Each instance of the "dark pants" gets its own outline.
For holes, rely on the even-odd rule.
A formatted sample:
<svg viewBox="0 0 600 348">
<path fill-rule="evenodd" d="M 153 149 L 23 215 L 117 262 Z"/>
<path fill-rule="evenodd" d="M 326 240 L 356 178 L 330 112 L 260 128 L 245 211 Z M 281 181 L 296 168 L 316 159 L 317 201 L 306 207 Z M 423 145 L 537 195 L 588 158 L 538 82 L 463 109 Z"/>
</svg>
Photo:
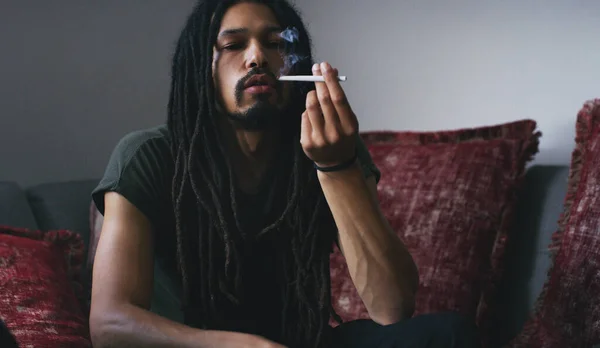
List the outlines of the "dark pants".
<svg viewBox="0 0 600 348">
<path fill-rule="evenodd" d="M 380 325 L 370 320 L 359 320 L 345 323 L 333 329 L 334 348 L 454 348 L 480 348 L 479 338 L 475 326 L 458 314 L 451 312 L 444 312 L 417 316 L 408 320 L 385 326 Z"/>
<path fill-rule="evenodd" d="M 4 322 L 0 319 L 0 347 L 7 348 L 18 348 L 17 342 L 16 341 L 14 337 L 6 326 Z"/>
</svg>

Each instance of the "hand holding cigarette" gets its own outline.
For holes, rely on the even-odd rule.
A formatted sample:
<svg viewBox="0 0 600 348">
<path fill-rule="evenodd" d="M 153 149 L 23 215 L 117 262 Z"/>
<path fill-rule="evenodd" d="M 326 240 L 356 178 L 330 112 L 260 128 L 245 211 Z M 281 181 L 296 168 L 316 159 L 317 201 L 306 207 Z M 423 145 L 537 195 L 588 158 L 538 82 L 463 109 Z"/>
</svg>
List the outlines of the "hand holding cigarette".
<svg viewBox="0 0 600 348">
<path fill-rule="evenodd" d="M 337 70 L 327 63 L 314 64 L 312 79 L 325 82 L 315 84 L 316 89 L 309 92 L 306 99 L 306 111 L 302 114 L 301 135 L 301 144 L 306 155 L 319 167 L 329 167 L 349 162 L 356 155 L 356 134 L 358 130 L 358 120 L 350 106 L 346 96 L 340 84 L 341 80 Z"/>
</svg>

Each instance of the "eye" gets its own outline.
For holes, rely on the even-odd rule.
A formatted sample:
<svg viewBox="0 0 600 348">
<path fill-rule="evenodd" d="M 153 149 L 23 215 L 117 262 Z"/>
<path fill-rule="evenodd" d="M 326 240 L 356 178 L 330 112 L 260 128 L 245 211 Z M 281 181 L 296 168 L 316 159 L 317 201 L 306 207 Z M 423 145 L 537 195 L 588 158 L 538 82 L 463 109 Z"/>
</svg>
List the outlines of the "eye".
<svg viewBox="0 0 600 348">
<path fill-rule="evenodd" d="M 243 48 L 243 44 L 239 43 L 230 43 L 223 46 L 222 49 L 232 51 L 240 50 Z"/>
</svg>

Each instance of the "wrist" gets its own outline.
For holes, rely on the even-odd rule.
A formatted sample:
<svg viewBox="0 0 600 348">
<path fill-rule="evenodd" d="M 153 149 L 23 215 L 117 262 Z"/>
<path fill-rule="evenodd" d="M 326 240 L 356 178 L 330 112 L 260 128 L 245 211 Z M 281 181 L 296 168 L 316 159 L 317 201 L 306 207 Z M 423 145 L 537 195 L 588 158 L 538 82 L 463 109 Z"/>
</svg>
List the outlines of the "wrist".
<svg viewBox="0 0 600 348">
<path fill-rule="evenodd" d="M 357 163 L 358 155 L 356 151 L 352 156 L 345 160 L 341 162 L 329 163 L 321 163 L 314 161 L 314 168 L 321 172 L 336 172 L 343 171 L 347 169 L 351 168 Z"/>
<path fill-rule="evenodd" d="M 330 180 L 350 179 L 350 180 L 363 178 L 363 174 L 360 163 L 357 159 L 348 167 L 343 170 L 327 172 L 323 171 L 317 170 L 317 176 L 319 180 L 323 183 L 323 181 Z"/>
</svg>

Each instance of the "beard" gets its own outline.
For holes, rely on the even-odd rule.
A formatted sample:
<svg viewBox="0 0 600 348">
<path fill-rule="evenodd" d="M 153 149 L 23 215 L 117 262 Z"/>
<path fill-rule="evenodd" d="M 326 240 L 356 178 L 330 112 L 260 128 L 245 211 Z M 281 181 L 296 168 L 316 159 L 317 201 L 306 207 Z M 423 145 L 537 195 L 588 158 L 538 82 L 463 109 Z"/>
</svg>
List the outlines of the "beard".
<svg viewBox="0 0 600 348">
<path fill-rule="evenodd" d="M 259 74 L 265 74 L 270 76 L 277 83 L 274 87 L 276 93 L 277 99 L 274 103 L 270 100 L 272 96 L 267 94 L 257 96 L 256 101 L 250 108 L 242 112 L 229 112 L 225 115 L 233 122 L 234 126 L 240 129 L 251 131 L 261 131 L 271 129 L 280 126 L 287 108 L 281 106 L 283 103 L 283 86 L 273 73 L 265 69 L 255 68 L 250 72 L 236 84 L 235 93 L 236 106 L 241 107 L 246 81 L 253 76 Z"/>
<path fill-rule="evenodd" d="M 233 123 L 236 128 L 238 128 L 249 131 L 262 131 L 270 129 L 277 128 L 280 124 L 284 111 L 273 105 L 267 100 L 259 100 L 246 111 L 242 112 L 227 113 L 226 115 Z M 269 96 L 265 96 L 266 99 Z"/>
</svg>

